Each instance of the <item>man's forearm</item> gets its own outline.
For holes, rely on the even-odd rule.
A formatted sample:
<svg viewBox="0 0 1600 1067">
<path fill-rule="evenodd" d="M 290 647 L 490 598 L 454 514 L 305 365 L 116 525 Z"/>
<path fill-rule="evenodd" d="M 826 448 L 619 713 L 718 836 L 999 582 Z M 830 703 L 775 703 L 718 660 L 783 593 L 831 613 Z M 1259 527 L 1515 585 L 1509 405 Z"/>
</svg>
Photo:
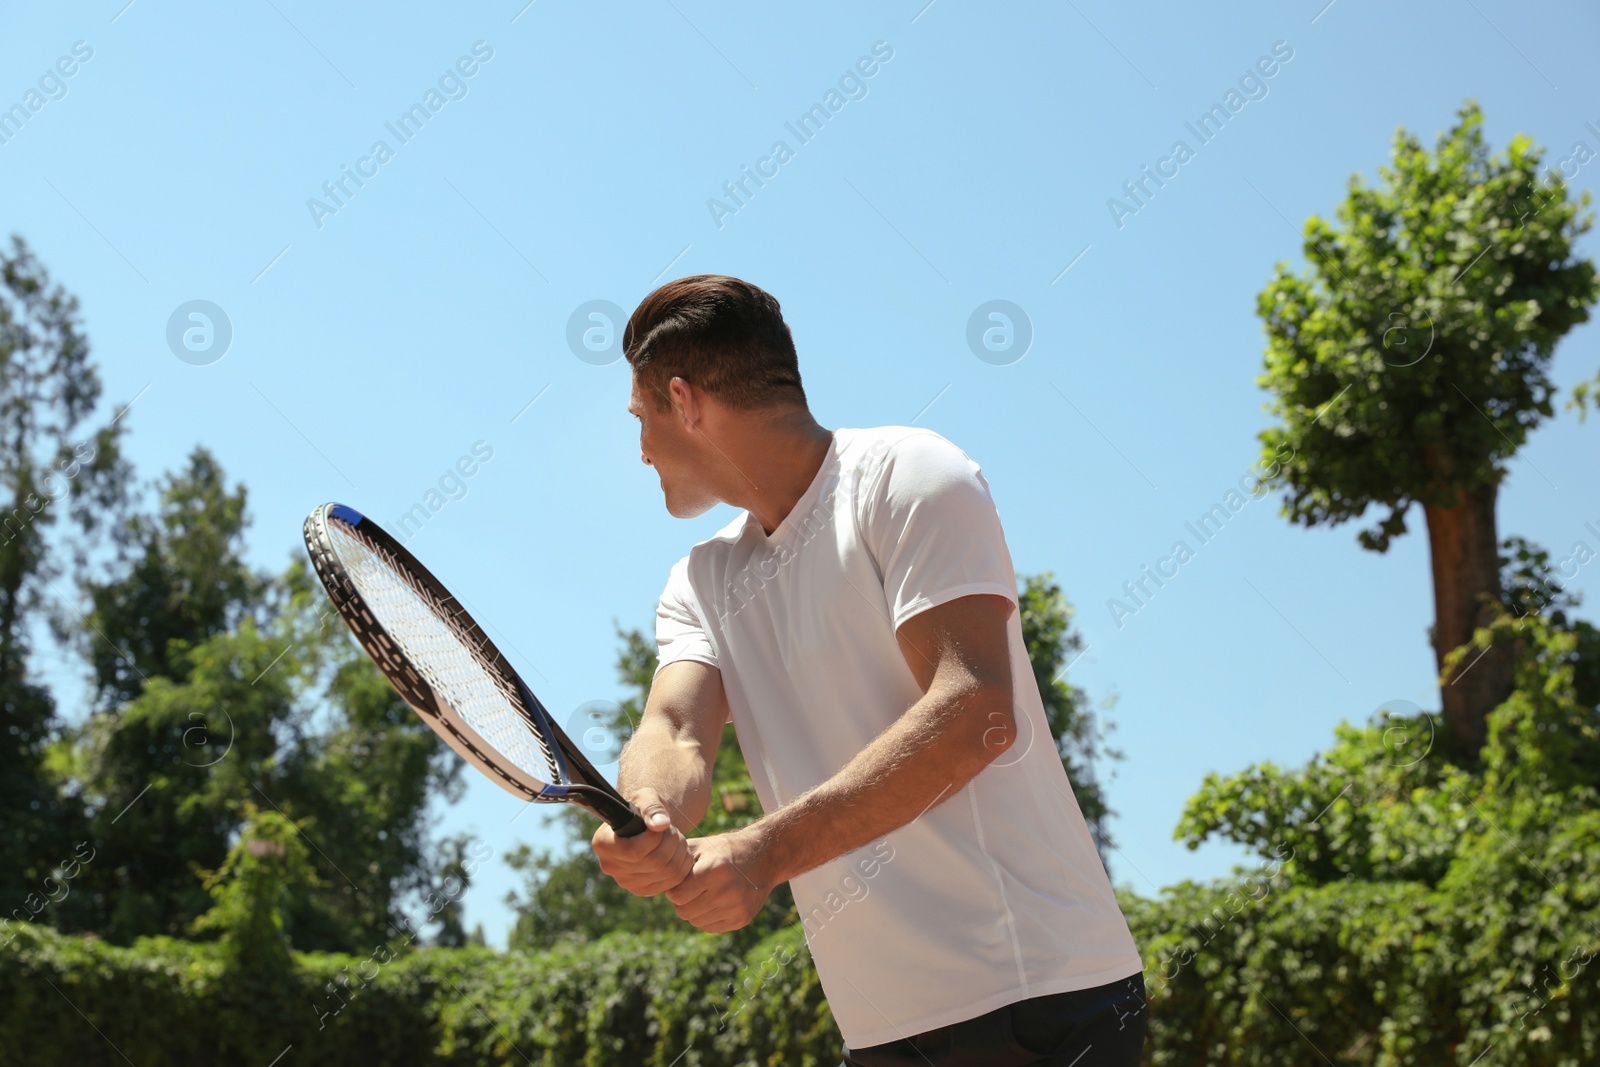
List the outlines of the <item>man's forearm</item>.
<svg viewBox="0 0 1600 1067">
<path fill-rule="evenodd" d="M 626 796 L 643 787 L 654 789 L 667 805 L 674 825 L 685 834 L 705 816 L 710 800 L 710 761 L 694 739 L 679 736 L 663 721 L 646 719 L 630 739 L 621 756 L 618 774 L 618 788 Z"/>
<path fill-rule="evenodd" d="M 1009 689 L 990 689 L 958 694 L 927 694 L 835 775 L 746 828 L 757 840 L 766 879 L 771 885 L 789 879 L 900 828 L 961 789 L 1008 746 L 1015 735 Z"/>
</svg>

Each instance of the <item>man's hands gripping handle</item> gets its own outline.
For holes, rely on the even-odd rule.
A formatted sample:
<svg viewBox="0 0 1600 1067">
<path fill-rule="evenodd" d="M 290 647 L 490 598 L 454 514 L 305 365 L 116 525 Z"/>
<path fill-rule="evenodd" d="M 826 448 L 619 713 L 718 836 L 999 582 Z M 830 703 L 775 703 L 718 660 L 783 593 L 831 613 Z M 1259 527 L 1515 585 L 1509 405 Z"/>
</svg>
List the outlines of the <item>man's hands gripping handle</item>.
<svg viewBox="0 0 1600 1067">
<path fill-rule="evenodd" d="M 621 887 L 638 896 L 654 896 L 677 886 L 690 871 L 693 861 L 686 838 L 673 823 L 665 803 L 655 790 L 645 786 L 635 791 L 630 798 L 639 815 L 634 818 L 638 828 L 630 834 L 633 824 L 616 829 L 604 823 L 595 831 L 591 842 L 603 873 L 614 879 Z"/>
</svg>

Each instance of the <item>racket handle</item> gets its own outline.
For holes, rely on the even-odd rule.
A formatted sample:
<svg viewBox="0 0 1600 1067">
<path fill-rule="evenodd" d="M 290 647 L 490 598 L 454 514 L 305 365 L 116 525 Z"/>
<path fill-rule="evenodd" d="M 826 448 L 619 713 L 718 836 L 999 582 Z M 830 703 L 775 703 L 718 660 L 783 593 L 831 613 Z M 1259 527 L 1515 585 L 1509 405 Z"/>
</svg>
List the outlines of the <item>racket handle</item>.
<svg viewBox="0 0 1600 1067">
<path fill-rule="evenodd" d="M 642 817 L 637 812 L 630 809 L 630 815 L 621 825 L 611 824 L 616 838 L 630 838 L 644 832 L 647 827 Z"/>
<path fill-rule="evenodd" d="M 627 838 L 636 836 L 646 830 L 646 825 L 641 815 L 629 802 L 606 791 L 598 790 L 586 790 L 585 800 L 590 808 L 612 828 L 616 838 Z"/>
</svg>

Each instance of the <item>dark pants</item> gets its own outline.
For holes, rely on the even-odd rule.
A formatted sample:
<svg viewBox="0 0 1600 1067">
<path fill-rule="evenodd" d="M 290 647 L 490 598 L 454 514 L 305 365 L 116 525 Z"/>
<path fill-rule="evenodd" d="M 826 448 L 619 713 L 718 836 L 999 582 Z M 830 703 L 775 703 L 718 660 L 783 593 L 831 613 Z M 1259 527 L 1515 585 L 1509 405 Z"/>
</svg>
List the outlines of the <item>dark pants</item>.
<svg viewBox="0 0 1600 1067">
<path fill-rule="evenodd" d="M 888 1067 L 892 1065 L 926 1065 L 940 1067 L 1138 1067 L 1146 1030 L 1145 989 L 1141 973 L 1099 987 L 1025 999 L 965 1021 L 898 1040 L 855 1050 L 845 1047 L 842 1067 Z"/>
</svg>

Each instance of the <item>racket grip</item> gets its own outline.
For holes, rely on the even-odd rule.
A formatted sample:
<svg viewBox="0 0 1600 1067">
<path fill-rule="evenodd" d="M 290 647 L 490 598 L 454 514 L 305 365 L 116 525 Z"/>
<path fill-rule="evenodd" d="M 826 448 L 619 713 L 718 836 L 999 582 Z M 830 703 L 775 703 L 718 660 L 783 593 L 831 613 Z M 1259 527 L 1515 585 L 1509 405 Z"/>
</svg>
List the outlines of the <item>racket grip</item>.
<svg viewBox="0 0 1600 1067">
<path fill-rule="evenodd" d="M 642 816 L 630 808 L 628 818 L 620 825 L 612 823 L 613 832 L 617 838 L 630 838 L 644 832 L 647 828 Z"/>
<path fill-rule="evenodd" d="M 587 798 L 594 812 L 608 824 L 617 838 L 630 838 L 647 830 L 643 818 L 634 806 L 626 800 L 603 791 L 596 791 Z"/>
</svg>

